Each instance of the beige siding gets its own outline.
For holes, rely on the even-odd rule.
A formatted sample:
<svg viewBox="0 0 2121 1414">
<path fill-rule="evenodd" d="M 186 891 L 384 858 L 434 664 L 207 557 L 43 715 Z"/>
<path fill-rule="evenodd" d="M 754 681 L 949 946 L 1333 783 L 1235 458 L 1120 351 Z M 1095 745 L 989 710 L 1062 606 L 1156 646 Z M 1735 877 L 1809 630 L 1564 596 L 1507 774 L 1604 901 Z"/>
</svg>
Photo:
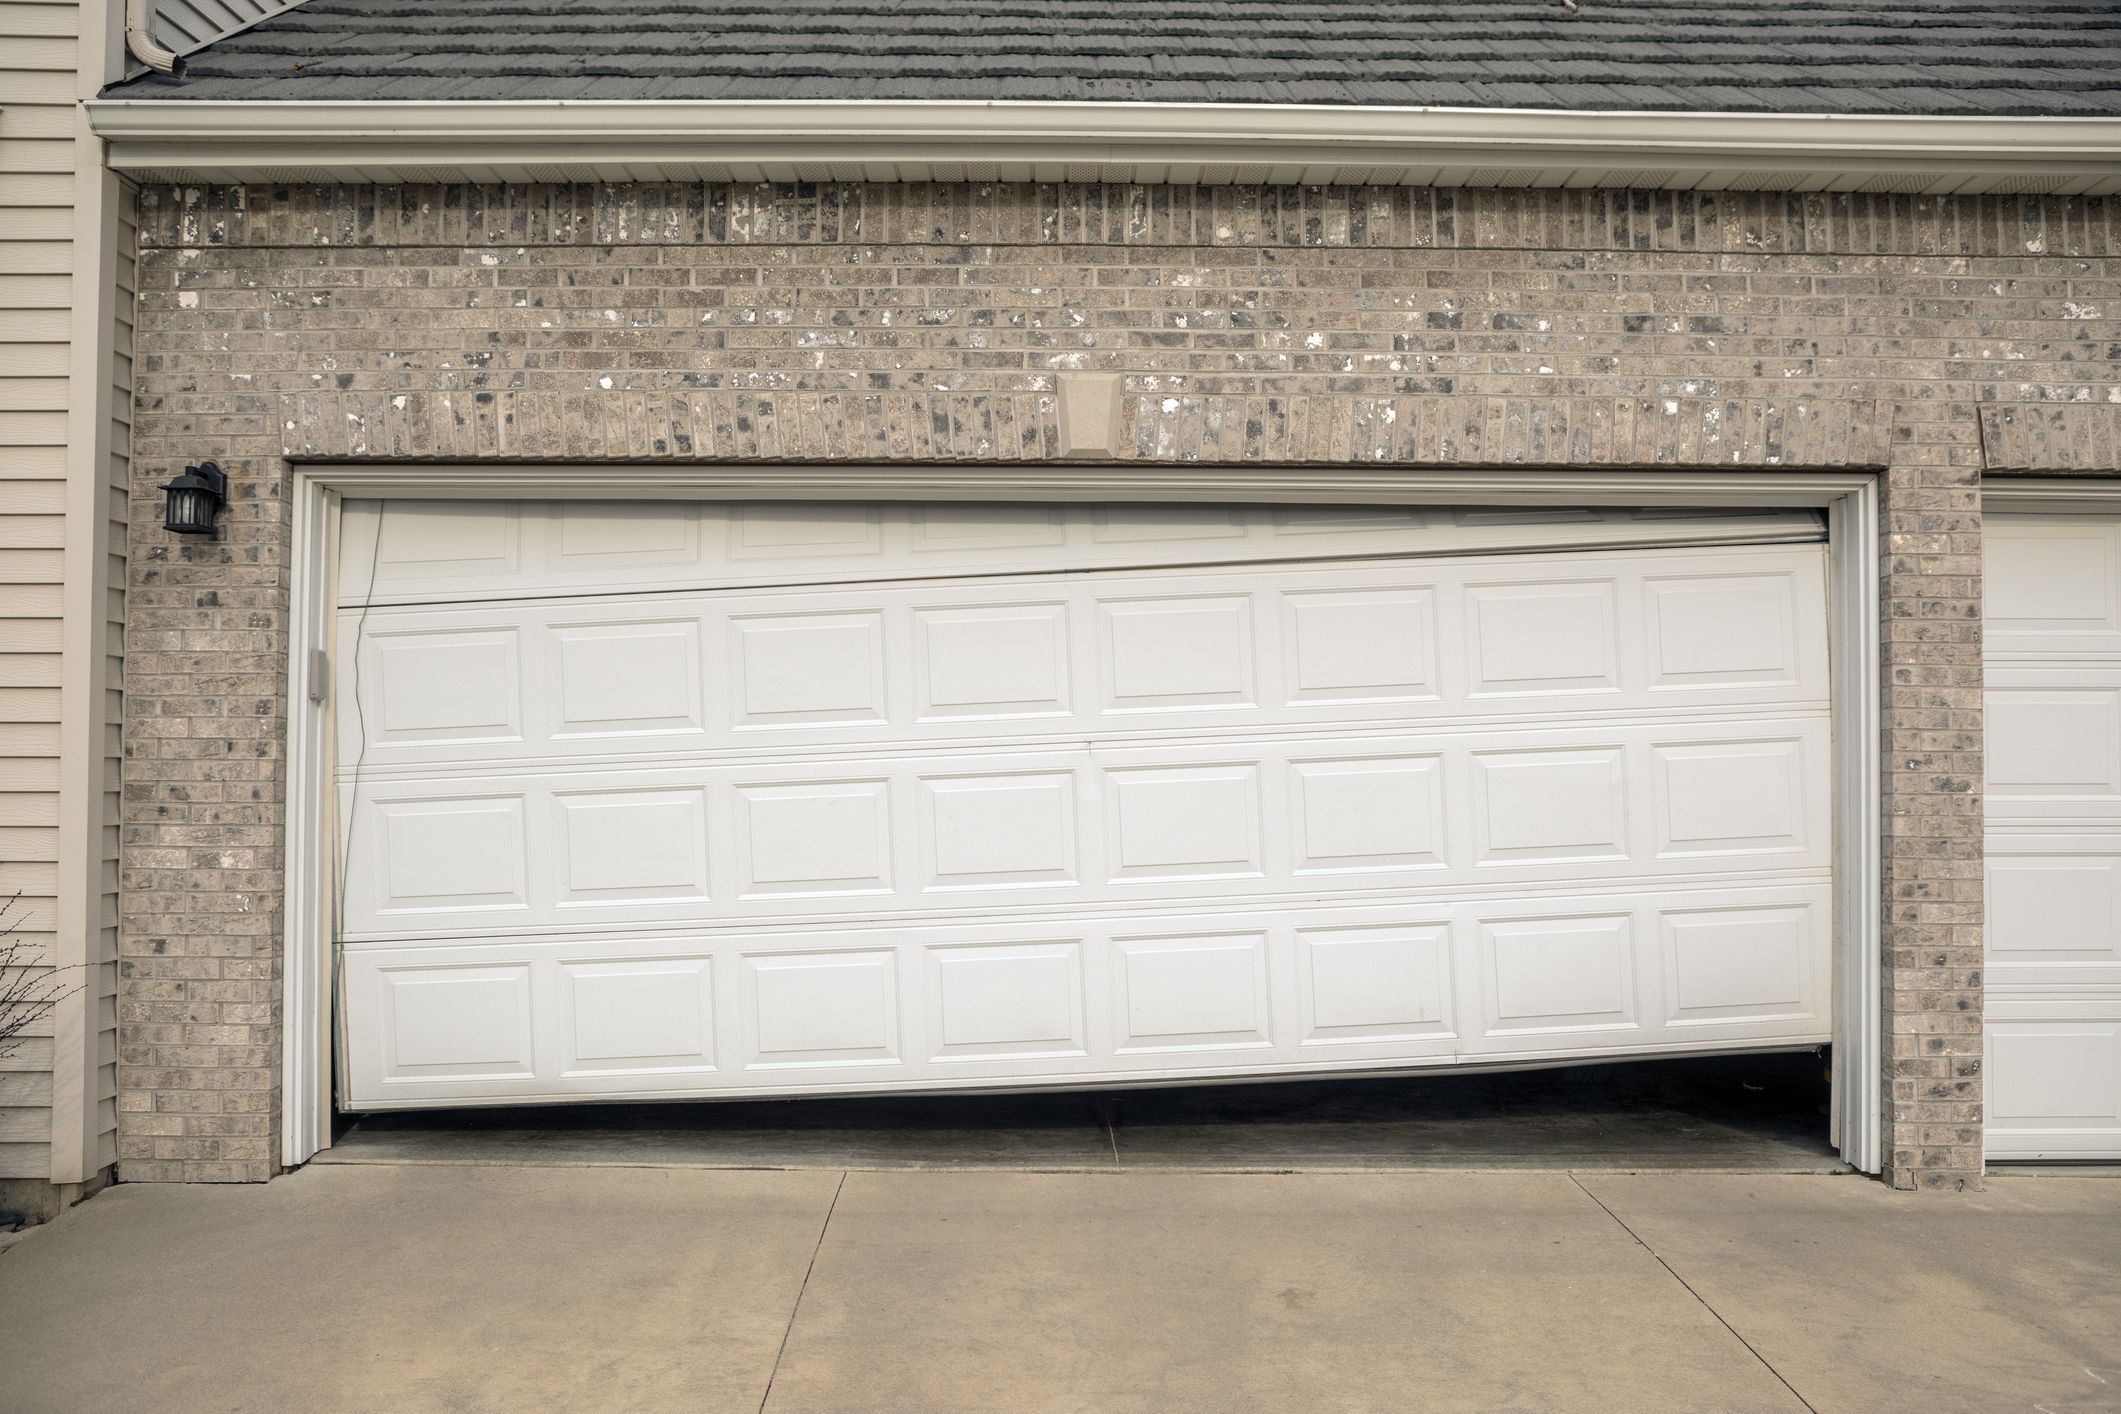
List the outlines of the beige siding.
<svg viewBox="0 0 2121 1414">
<path fill-rule="evenodd" d="M 100 657 L 100 728 L 94 739 L 99 778 L 93 832 L 96 848 L 89 862 L 93 899 L 89 922 L 93 1004 L 88 1010 L 91 1168 L 115 1163 L 117 1155 L 117 957 L 124 690 L 123 652 L 131 458 L 132 358 L 138 236 L 137 207 L 131 187 L 123 190 L 115 216 L 115 298 L 110 302 L 109 417 L 108 445 L 103 454 L 103 513 L 107 530 L 99 594 L 105 630 Z"/>
<path fill-rule="evenodd" d="M 129 195 L 81 161 L 96 150 L 82 141 L 76 101 L 111 74 L 109 13 L 95 0 L 0 0 L 0 289 L 0 899 L 21 895 L 9 918 L 43 964 L 77 964 L 81 992 L 0 1065 L 0 1179 L 77 1179 L 110 1162 L 115 1152 L 115 945 L 119 695 L 129 418 L 133 229 Z M 110 350 L 90 331 L 108 320 Z"/>
<path fill-rule="evenodd" d="M 23 895 L 9 915 L 17 939 L 30 939 L 42 958 L 52 953 L 58 879 L 61 599 L 74 221 L 72 205 L 78 6 L 0 0 L 0 51 L 6 54 L 0 85 L 11 97 L 0 109 L 0 321 L 0 897 Z M 50 1177 L 51 1027 L 47 1020 L 35 1042 L 0 1060 L 0 1179 Z"/>
</svg>

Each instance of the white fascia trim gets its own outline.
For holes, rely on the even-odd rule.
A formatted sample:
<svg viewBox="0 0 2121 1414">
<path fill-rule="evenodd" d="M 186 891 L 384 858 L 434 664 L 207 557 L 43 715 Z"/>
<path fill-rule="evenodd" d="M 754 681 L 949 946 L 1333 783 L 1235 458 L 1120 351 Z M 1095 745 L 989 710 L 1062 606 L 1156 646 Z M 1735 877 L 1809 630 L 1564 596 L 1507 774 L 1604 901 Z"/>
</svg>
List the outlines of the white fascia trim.
<svg viewBox="0 0 2121 1414">
<path fill-rule="evenodd" d="M 2121 172 L 2121 119 L 1562 111 L 1402 107 L 1130 103 L 793 101 L 786 102 L 634 101 L 283 101 L 93 99 L 87 106 L 95 133 L 111 142 L 114 168 L 166 168 L 190 162 L 226 170 L 303 160 L 314 167 L 610 160 L 761 162 L 804 161 L 1302 165 L 1314 163 L 1534 167 L 1758 166 L 1817 171 L 1926 171 L 1969 166 L 2106 177 Z"/>
</svg>

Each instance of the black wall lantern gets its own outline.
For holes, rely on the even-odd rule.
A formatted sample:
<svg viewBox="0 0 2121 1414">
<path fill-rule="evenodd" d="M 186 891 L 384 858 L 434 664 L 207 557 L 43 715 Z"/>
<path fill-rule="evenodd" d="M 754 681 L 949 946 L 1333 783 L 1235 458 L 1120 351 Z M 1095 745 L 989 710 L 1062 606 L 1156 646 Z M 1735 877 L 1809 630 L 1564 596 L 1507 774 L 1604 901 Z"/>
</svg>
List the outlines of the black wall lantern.
<svg viewBox="0 0 2121 1414">
<path fill-rule="evenodd" d="M 178 534 L 216 536 L 215 518 L 227 499 L 227 477 L 217 464 L 211 461 L 185 467 L 184 473 L 160 487 L 166 493 L 165 512 L 165 529 Z"/>
</svg>

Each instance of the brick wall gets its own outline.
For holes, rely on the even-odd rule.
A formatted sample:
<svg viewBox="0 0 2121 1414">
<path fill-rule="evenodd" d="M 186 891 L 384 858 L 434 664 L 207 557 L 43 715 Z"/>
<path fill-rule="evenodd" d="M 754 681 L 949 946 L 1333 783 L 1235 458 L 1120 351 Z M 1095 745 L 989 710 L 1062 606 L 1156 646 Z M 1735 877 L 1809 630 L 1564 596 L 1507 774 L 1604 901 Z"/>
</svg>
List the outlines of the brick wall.
<svg viewBox="0 0 2121 1414">
<path fill-rule="evenodd" d="M 1979 1181 L 1981 955 L 1980 510 L 1983 422 L 2044 427 L 2121 402 L 2121 204 L 2092 200 L 1379 189 L 924 186 L 742 187 L 687 185 L 154 190 L 144 193 L 124 843 L 121 1154 L 125 1179 L 258 1179 L 276 1168 L 289 463 L 304 458 L 1026 461 L 1056 454 L 1056 377 L 1072 370 L 1123 374 L 1122 460 L 1886 468 L 1886 881 L 1891 1179 L 1902 1187 Z M 160 530 L 156 481 L 204 456 L 233 473 L 235 501 L 218 544 L 178 544 Z M 2069 466 L 2098 469 L 2102 432 L 2042 439 Z"/>
</svg>

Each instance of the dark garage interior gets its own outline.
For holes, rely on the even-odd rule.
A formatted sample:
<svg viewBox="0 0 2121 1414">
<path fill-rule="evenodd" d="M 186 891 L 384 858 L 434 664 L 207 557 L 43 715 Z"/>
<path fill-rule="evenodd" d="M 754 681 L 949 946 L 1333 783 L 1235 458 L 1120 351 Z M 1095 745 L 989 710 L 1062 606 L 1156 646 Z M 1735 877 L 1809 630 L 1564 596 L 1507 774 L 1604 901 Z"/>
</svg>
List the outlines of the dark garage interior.
<svg viewBox="0 0 2121 1414">
<path fill-rule="evenodd" d="M 1673 1169 L 1825 1172 L 1845 1169 L 1828 1143 L 1828 1058 L 1810 1050 L 1642 1061 L 1480 1074 L 1455 1073 L 1078 1092 L 509 1107 L 383 1112 L 343 1117 L 337 1140 L 315 1162 L 540 1163 L 620 1166 L 1091 1169 L 1180 1168 L 1220 1170 L 1494 1168 Z"/>
</svg>

